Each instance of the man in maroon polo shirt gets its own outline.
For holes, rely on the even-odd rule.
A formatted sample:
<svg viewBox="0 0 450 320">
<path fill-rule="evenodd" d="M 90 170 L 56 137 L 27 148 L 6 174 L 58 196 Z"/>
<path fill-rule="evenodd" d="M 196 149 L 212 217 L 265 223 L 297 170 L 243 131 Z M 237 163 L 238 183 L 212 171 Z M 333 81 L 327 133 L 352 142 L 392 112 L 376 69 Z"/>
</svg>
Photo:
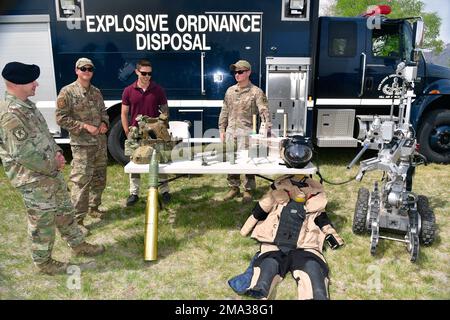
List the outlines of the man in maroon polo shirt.
<svg viewBox="0 0 450 320">
<path fill-rule="evenodd" d="M 151 63 L 147 60 L 141 60 L 137 63 L 135 72 L 138 77 L 137 81 L 125 88 L 122 97 L 122 101 L 121 118 L 124 131 L 127 136 L 129 132 L 129 126 L 138 126 L 136 119 L 137 115 L 145 115 L 151 117 L 159 117 L 160 113 L 166 114 L 168 119 L 169 113 L 166 95 L 162 87 L 160 86 L 151 79 L 152 69 Z M 126 205 L 132 206 L 139 201 L 140 174 L 130 174 L 130 196 L 128 197 Z M 160 185 L 160 192 L 165 203 L 170 200 L 169 188 L 167 183 Z M 161 174 L 160 179 L 165 180 L 167 177 Z"/>
</svg>

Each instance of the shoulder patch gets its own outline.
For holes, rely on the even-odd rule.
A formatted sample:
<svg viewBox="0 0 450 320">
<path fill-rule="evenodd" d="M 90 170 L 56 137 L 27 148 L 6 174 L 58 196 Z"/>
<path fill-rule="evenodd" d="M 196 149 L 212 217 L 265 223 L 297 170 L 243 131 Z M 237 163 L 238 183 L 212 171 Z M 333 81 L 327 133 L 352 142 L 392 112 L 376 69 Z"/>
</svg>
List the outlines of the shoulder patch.
<svg viewBox="0 0 450 320">
<path fill-rule="evenodd" d="M 65 99 L 64 95 L 60 95 L 57 99 L 57 108 L 62 109 L 60 108 L 64 108 L 66 104 L 65 103 Z"/>
<path fill-rule="evenodd" d="M 18 141 L 22 141 L 26 139 L 27 139 L 28 135 L 24 127 L 22 126 L 21 126 L 14 128 L 12 131 L 13 135 L 15 136 Z"/>
<path fill-rule="evenodd" d="M 11 132 L 15 138 L 19 141 L 22 141 L 28 138 L 28 133 L 26 129 L 24 124 L 19 117 L 12 112 L 7 113 L 2 116 L 1 120 L 1 124 L 4 129 Z"/>
</svg>

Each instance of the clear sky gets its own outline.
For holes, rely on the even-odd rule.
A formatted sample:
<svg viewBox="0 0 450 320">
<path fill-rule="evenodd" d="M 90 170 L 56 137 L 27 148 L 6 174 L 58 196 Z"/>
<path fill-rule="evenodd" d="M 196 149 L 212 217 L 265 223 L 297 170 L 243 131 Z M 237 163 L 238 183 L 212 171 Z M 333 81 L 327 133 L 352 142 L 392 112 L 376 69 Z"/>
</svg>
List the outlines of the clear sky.
<svg viewBox="0 0 450 320">
<path fill-rule="evenodd" d="M 450 43 L 450 0 L 421 0 L 425 5 L 425 12 L 435 12 L 441 17 L 441 21 L 440 38 L 446 43 Z M 320 0 L 320 8 L 329 6 L 329 4 L 334 2 L 334 0 Z M 386 4 L 391 1 L 396 1 L 394 0 L 386 0 Z"/>
</svg>

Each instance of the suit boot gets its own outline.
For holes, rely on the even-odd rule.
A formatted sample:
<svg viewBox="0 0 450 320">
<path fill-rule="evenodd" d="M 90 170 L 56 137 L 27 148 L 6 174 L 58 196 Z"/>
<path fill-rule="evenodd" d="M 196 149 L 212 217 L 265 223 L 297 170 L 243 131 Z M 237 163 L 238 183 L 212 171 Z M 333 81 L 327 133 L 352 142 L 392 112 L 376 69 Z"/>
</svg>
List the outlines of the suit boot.
<svg viewBox="0 0 450 320">
<path fill-rule="evenodd" d="M 238 187 L 232 187 L 225 196 L 224 195 L 223 201 L 227 201 L 232 199 L 240 195 L 240 192 Z"/>
</svg>

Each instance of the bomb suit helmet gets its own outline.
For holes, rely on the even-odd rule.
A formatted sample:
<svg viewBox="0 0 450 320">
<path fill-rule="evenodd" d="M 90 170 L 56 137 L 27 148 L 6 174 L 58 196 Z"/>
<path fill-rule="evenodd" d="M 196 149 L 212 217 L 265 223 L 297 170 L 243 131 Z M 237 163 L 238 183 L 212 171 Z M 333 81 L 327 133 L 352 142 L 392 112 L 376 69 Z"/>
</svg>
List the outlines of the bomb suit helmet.
<svg viewBox="0 0 450 320">
<path fill-rule="evenodd" d="M 298 135 L 294 135 L 283 140 L 281 144 L 280 156 L 283 160 L 288 168 L 304 168 L 311 160 L 313 156 L 313 146 L 310 138 L 305 137 Z"/>
</svg>

